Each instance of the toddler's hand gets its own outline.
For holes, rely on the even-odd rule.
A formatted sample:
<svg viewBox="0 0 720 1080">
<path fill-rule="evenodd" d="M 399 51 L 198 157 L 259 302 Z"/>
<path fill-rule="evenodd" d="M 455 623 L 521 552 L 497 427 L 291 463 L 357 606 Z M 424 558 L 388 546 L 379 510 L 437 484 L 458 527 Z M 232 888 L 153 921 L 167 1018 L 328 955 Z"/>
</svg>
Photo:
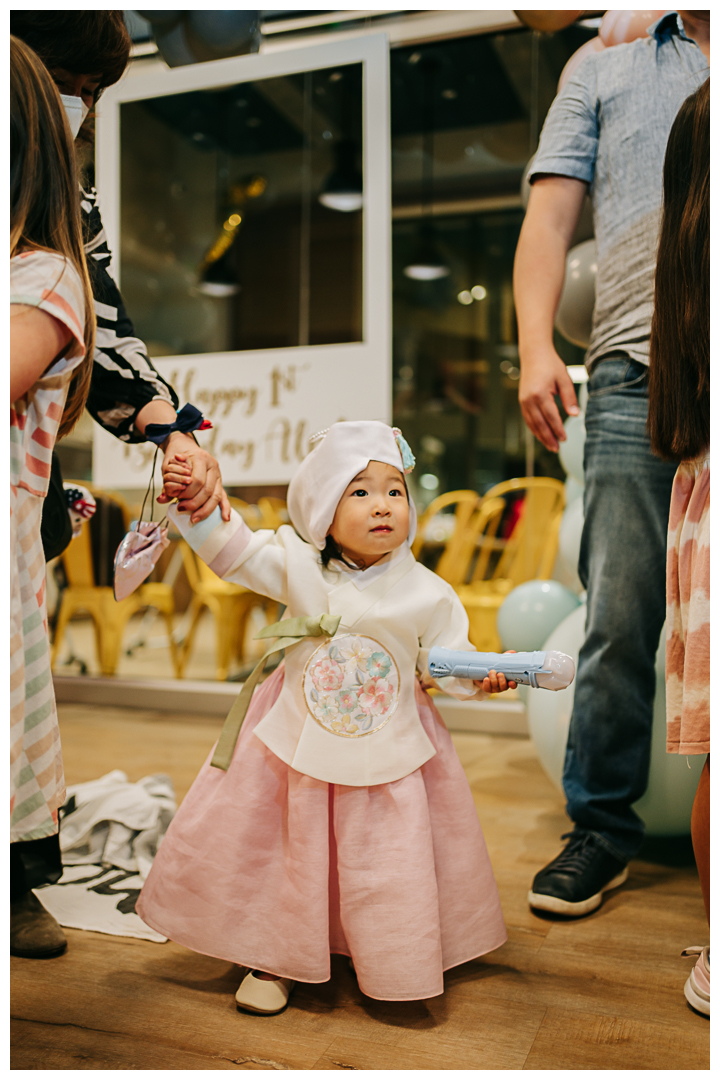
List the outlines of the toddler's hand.
<svg viewBox="0 0 720 1080">
<path fill-rule="evenodd" d="M 191 478 L 192 472 L 191 465 L 187 463 L 186 455 L 177 455 L 163 461 L 162 469 L 163 483 L 163 491 L 158 501 L 165 503 L 181 497 Z"/>
<path fill-rule="evenodd" d="M 482 689 L 486 693 L 497 693 L 506 691 L 508 689 L 516 689 L 517 683 L 513 680 L 508 681 L 506 677 L 503 673 L 498 674 L 495 670 L 491 670 L 486 678 L 482 680 L 475 680 L 474 684 L 478 689 Z M 506 650 L 507 653 L 513 653 L 517 650 Z"/>
<path fill-rule="evenodd" d="M 486 693 L 498 693 L 506 691 L 508 689 L 513 689 L 517 686 L 516 682 L 507 680 L 505 675 L 492 670 L 484 680 L 475 680 L 474 684 L 478 689 L 482 689 Z"/>
<path fill-rule="evenodd" d="M 166 504 L 181 498 L 185 490 L 185 485 L 167 482 L 164 486 L 160 495 L 157 500 L 159 503 Z"/>
<path fill-rule="evenodd" d="M 192 525 L 208 518 L 219 505 L 223 522 L 229 522 L 231 517 L 231 505 L 223 488 L 219 466 L 215 458 L 200 447 L 193 444 L 193 448 L 188 450 L 169 450 L 163 462 L 163 478 L 165 486 L 157 501 L 162 504 L 178 497 L 177 509 L 179 513 L 189 513 Z M 188 437 L 179 433 L 173 433 L 170 437 L 180 444 Z"/>
</svg>

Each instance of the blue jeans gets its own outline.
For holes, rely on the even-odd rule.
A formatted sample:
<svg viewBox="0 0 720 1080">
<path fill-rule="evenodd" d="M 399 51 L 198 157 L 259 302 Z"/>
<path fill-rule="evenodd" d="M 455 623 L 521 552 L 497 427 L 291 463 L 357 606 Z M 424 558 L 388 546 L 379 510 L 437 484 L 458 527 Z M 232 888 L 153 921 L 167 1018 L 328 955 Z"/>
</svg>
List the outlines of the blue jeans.
<svg viewBox="0 0 720 1080">
<path fill-rule="evenodd" d="M 631 805 L 645 793 L 648 778 L 655 683 L 655 657 L 665 616 L 665 563 L 670 496 L 676 465 L 665 463 L 651 453 L 647 430 L 647 367 L 624 356 L 599 361 L 591 373 L 586 418 L 584 521 L 578 571 L 587 592 L 586 640 L 580 652 L 563 779 L 568 811 L 577 832 L 590 832 L 613 854 L 625 862 L 638 853 L 645 827 Z"/>
</svg>

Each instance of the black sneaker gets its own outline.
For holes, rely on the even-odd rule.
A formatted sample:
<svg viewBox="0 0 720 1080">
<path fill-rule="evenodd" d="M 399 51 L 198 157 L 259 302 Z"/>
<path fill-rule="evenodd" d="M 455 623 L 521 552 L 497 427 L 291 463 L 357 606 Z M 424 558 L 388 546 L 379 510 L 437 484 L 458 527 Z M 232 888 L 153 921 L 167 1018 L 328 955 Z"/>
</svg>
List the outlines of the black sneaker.
<svg viewBox="0 0 720 1080">
<path fill-rule="evenodd" d="M 603 892 L 623 884 L 628 876 L 627 865 L 612 855 L 590 834 L 564 834 L 563 839 L 569 838 L 569 842 L 561 853 L 535 876 L 528 900 L 532 908 L 563 915 L 576 916 L 586 915 L 601 905 Z"/>
</svg>

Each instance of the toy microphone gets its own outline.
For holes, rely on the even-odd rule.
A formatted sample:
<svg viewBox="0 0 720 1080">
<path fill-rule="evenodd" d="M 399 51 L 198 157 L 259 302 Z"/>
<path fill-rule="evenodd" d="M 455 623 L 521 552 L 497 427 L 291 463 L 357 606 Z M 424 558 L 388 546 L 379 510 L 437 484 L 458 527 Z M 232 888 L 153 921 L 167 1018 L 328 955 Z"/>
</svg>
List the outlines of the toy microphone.
<svg viewBox="0 0 720 1080">
<path fill-rule="evenodd" d="M 571 657 L 557 650 L 508 653 L 488 653 L 450 650 L 437 647 L 430 649 L 428 663 L 429 673 L 434 679 L 448 676 L 481 681 L 493 670 L 506 676 L 507 680 L 537 688 L 543 688 L 556 691 L 567 687 L 573 681 L 575 674 L 575 664 Z"/>
</svg>

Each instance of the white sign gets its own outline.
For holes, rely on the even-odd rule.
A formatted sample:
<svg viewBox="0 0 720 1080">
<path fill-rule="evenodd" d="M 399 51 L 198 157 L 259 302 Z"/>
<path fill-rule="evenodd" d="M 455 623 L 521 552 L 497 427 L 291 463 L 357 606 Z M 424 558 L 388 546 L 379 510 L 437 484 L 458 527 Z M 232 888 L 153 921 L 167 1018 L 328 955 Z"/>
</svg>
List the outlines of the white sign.
<svg viewBox="0 0 720 1080">
<path fill-rule="evenodd" d="M 287 483 L 309 449 L 309 437 L 339 420 L 374 419 L 390 422 L 389 377 L 384 365 L 369 361 L 364 343 L 240 353 L 202 354 L 191 357 L 164 358 L 155 362 L 159 371 L 176 390 L 182 403 L 192 402 L 213 425 L 212 430 L 198 434 L 198 441 L 220 461 L 224 483 L 242 485 Z M 127 488 L 148 486 L 154 443 L 124 444 L 95 424 L 94 441 L 94 483 Z"/>
<path fill-rule="evenodd" d="M 361 62 L 363 66 L 363 340 L 357 343 L 153 358 L 156 367 L 177 392 L 181 403 L 192 402 L 214 426 L 198 440 L 218 458 L 226 485 L 287 484 L 308 449 L 309 436 L 340 419 L 391 419 L 391 231 L 389 75 L 388 45 L 384 35 L 375 35 L 268 55 L 253 55 L 169 69 L 160 60 L 131 66 L 127 75 L 100 98 L 97 126 L 98 189 L 110 250 L 120 250 L 120 105 L 125 102 Z M 128 488 L 147 486 L 153 444 L 124 444 L 94 425 L 93 481 L 100 485 Z"/>
</svg>

